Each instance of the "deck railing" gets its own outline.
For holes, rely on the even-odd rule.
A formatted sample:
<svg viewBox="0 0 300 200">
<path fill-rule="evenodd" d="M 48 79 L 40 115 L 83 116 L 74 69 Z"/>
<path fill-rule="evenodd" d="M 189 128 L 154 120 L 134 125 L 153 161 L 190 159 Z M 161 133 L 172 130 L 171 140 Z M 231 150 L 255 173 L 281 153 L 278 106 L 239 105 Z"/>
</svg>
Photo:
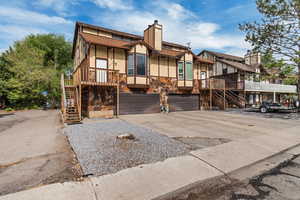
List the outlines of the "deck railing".
<svg viewBox="0 0 300 200">
<path fill-rule="evenodd" d="M 225 81 L 222 79 L 203 79 L 201 80 L 200 81 L 200 89 L 224 89 L 225 87 Z"/>
<path fill-rule="evenodd" d="M 77 84 L 90 84 L 109 85 L 116 85 L 118 84 L 119 72 L 118 70 L 106 69 L 101 68 L 89 67 L 89 65 L 86 58 L 79 66 L 75 71 L 73 74 L 74 83 Z"/>
<path fill-rule="evenodd" d="M 73 84 L 73 79 L 64 79 L 64 85 L 67 86 L 72 86 Z"/>
<path fill-rule="evenodd" d="M 244 90 L 245 86 L 245 81 L 230 81 L 226 80 L 225 83 L 226 81 L 226 89 L 235 90 Z"/>
</svg>

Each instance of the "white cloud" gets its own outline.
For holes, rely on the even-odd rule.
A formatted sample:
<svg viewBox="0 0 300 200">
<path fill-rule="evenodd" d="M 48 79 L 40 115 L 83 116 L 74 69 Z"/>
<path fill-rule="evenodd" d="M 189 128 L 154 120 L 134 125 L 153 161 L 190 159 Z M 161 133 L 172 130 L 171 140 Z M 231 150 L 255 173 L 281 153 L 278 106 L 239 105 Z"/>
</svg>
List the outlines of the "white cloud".
<svg viewBox="0 0 300 200">
<path fill-rule="evenodd" d="M 34 2 L 34 5 L 41 7 L 47 8 L 50 7 L 58 13 L 62 15 L 66 15 L 65 13 L 67 9 L 66 6 L 67 1 L 63 0 L 38 0 Z"/>
<path fill-rule="evenodd" d="M 119 0 L 92 0 L 92 2 L 93 2 L 98 6 L 103 8 L 107 8 L 113 10 L 129 10 L 133 9 L 132 5 L 127 1 Z"/>
<path fill-rule="evenodd" d="M 31 34 L 35 34 L 44 33 L 47 31 L 40 29 L 28 27 L 26 27 L 11 25 L 0 25 L 0 33 L 2 34 L 1 38 L 11 39 L 15 39 L 17 40 L 21 39 L 25 36 Z"/>
<path fill-rule="evenodd" d="M 75 14 L 70 9 L 72 5 L 76 5 L 80 2 L 82 1 L 83 3 L 83 0 L 37 0 L 33 2 L 33 5 L 37 7 L 38 8 L 49 8 L 53 10 L 57 13 L 62 16 L 71 16 Z"/>
<path fill-rule="evenodd" d="M 61 17 L 54 16 L 50 16 L 43 14 L 26 10 L 17 8 L 7 7 L 0 6 L 0 17 L 3 23 L 4 22 L 10 22 L 12 21 L 16 23 L 31 24 L 33 23 L 38 24 L 47 24 L 51 25 L 56 24 L 72 24 L 72 22 L 65 19 Z"/>
<path fill-rule="evenodd" d="M 47 33 L 56 33 L 65 35 L 69 40 L 72 36 L 72 31 L 74 27 L 72 21 L 64 19 L 64 18 L 56 16 L 50 16 L 36 12 L 30 11 L 25 9 L 8 7 L 0 6 L 0 16 L 1 20 L 0 25 L 0 41 L 2 41 L 0 45 L 0 49 L 7 49 L 9 45 L 12 45 L 14 41 L 22 39 L 26 36 L 30 34 Z"/>
<path fill-rule="evenodd" d="M 148 11 L 133 10 L 127 11 L 118 11 L 117 13 L 107 12 L 100 16 L 101 23 L 110 22 L 105 24 L 116 29 L 132 33 L 143 34 L 143 30 L 156 19 L 163 25 L 163 39 L 170 42 L 176 42 L 185 45 L 190 42 L 193 49 L 217 49 L 221 51 L 225 51 L 229 49 L 236 49 L 235 54 L 240 50 L 239 56 L 250 46 L 244 41 L 244 36 L 241 34 L 228 34 L 220 33 L 222 27 L 218 24 L 201 20 L 191 11 L 176 3 L 172 3 L 165 1 L 156 1 L 148 6 Z M 160 5 L 159 9 L 153 9 L 159 7 L 157 6 Z"/>
</svg>

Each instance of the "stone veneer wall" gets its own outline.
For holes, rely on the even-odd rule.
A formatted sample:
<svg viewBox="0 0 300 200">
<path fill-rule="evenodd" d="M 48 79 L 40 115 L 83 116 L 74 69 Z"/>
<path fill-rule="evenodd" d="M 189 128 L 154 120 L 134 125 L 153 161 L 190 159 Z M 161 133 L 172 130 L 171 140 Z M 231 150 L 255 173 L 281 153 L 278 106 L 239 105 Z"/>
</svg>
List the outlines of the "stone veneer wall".
<svg viewBox="0 0 300 200">
<path fill-rule="evenodd" d="M 160 97 L 162 105 L 168 104 L 167 99 L 168 94 L 199 94 L 199 80 L 194 80 L 193 82 L 194 86 L 192 90 L 182 90 L 177 87 L 177 78 L 161 77 L 149 77 L 149 87 L 144 89 L 137 89 L 139 88 L 132 89 L 127 87 L 126 78 L 126 74 L 120 74 L 120 92 L 130 93 L 134 93 L 139 92 L 150 94 L 160 94 L 161 98 Z M 89 112 L 115 110 L 116 95 L 116 89 L 112 87 L 92 87 L 91 85 L 89 92 L 89 98 L 88 104 L 89 102 L 88 110 Z"/>
</svg>

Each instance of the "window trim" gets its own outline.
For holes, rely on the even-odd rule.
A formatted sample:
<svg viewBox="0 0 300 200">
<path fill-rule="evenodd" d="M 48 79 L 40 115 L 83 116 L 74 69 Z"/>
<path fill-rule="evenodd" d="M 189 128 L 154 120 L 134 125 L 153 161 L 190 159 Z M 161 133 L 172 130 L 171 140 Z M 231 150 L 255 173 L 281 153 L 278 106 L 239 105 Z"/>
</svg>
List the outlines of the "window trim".
<svg viewBox="0 0 300 200">
<path fill-rule="evenodd" d="M 148 63 L 147 54 L 139 53 L 129 53 L 127 56 L 127 76 L 143 77 L 147 77 L 147 71 L 148 73 L 147 65 Z M 141 55 L 144 56 L 145 60 L 145 75 L 143 75 L 137 74 L 137 55 Z M 130 65 L 129 64 L 129 59 L 128 59 L 131 54 L 133 57 L 133 74 L 129 74 L 128 71 Z"/>
<path fill-rule="evenodd" d="M 186 61 L 185 64 L 185 81 L 192 81 L 194 77 L 193 71 L 194 73 L 193 68 L 193 62 L 189 61 Z M 192 77 L 190 79 L 186 76 L 190 75 L 187 73 L 187 64 L 190 64 L 191 66 L 191 75 Z"/>
<path fill-rule="evenodd" d="M 139 53 L 135 53 L 135 67 L 136 71 L 135 69 L 135 75 L 140 77 L 144 77 L 147 76 L 147 54 Z M 137 71 L 137 55 L 141 55 L 144 56 L 145 66 L 145 74 L 143 75 L 138 74 Z"/>
<path fill-rule="evenodd" d="M 135 54 L 133 53 L 129 53 L 127 56 L 127 73 L 126 71 L 127 76 L 134 76 L 135 74 Z M 129 74 L 129 69 L 130 67 L 128 66 L 133 66 L 133 73 L 131 74 Z M 131 56 L 132 54 L 132 63 L 133 61 L 132 65 L 129 65 L 129 56 Z"/>
<path fill-rule="evenodd" d="M 177 62 L 178 70 L 177 68 L 178 76 L 178 80 L 183 81 L 181 80 L 185 80 L 185 74 L 184 65 L 185 65 L 184 61 L 179 61 Z M 182 64 L 182 73 L 181 73 L 179 71 L 179 64 Z M 182 76 L 181 78 L 181 74 L 182 74 Z"/>
</svg>

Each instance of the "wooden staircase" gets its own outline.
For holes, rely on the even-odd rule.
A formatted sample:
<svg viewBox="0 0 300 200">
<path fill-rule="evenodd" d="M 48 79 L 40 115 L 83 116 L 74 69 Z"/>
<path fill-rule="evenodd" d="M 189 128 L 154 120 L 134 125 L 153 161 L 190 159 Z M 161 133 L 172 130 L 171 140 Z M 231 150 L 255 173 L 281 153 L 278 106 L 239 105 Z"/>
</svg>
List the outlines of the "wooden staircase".
<svg viewBox="0 0 300 200">
<path fill-rule="evenodd" d="M 226 98 L 226 94 L 224 99 L 224 91 L 222 90 L 213 90 L 212 93 L 212 104 L 214 107 L 218 107 L 221 110 L 225 110 L 228 106 L 228 102 Z"/>
<path fill-rule="evenodd" d="M 77 88 L 73 85 L 70 83 L 73 81 L 68 80 L 64 81 L 64 76 L 62 75 L 61 79 L 62 97 L 61 106 L 63 117 L 65 123 L 70 124 L 80 123 L 81 119 L 81 115 L 79 107 L 79 103 L 78 92 Z M 67 85 L 64 84 L 67 83 Z"/>
<path fill-rule="evenodd" d="M 65 122 L 69 124 L 74 123 L 79 123 L 81 120 L 79 111 L 78 107 L 78 103 L 77 99 L 78 97 L 77 92 L 77 88 L 75 87 L 65 87 L 66 97 L 67 106 L 66 107 L 66 118 Z"/>
<path fill-rule="evenodd" d="M 245 106 L 246 101 L 244 97 L 241 96 L 230 90 L 227 90 L 226 93 L 226 98 L 228 102 L 232 105 L 234 105 L 239 108 L 244 108 Z"/>
</svg>

